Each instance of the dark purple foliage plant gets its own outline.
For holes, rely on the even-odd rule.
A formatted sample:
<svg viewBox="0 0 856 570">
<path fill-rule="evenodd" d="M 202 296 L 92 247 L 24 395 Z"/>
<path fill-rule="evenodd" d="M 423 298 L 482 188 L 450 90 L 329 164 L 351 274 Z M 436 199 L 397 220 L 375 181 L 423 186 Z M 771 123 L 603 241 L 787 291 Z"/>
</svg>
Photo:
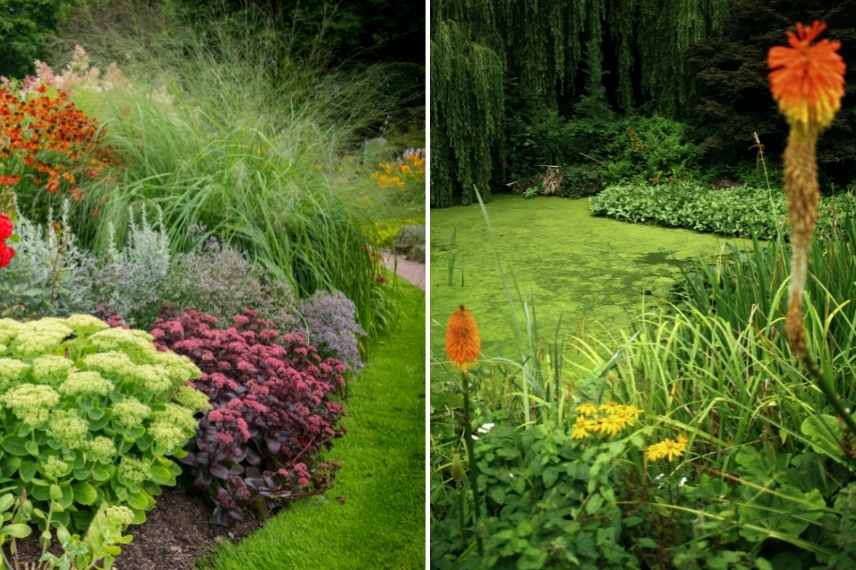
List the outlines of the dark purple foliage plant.
<svg viewBox="0 0 856 570">
<path fill-rule="evenodd" d="M 204 373 L 192 384 L 210 397 L 212 408 L 200 421 L 198 434 L 185 461 L 189 466 L 194 486 L 208 495 L 215 505 L 215 520 L 223 525 L 241 519 L 251 510 L 265 515 L 274 507 L 302 497 L 322 492 L 331 485 L 337 464 L 321 459 L 320 453 L 345 431 L 338 424 L 344 408 L 336 399 L 344 390 L 346 367 L 340 360 L 324 357 L 298 333 L 281 334 L 251 309 L 233 318 L 232 326 L 219 329 L 216 317 L 193 310 L 188 310 L 177 316 L 156 321 L 151 331 L 157 346 L 189 357 Z"/>
</svg>

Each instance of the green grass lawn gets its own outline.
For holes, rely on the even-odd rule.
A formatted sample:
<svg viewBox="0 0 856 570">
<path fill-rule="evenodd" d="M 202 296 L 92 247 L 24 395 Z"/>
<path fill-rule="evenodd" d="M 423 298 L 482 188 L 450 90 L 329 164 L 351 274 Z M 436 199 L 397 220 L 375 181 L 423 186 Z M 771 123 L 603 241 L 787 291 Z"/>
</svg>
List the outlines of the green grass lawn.
<svg viewBox="0 0 856 570">
<path fill-rule="evenodd" d="M 402 282 L 402 319 L 399 327 L 373 343 L 369 348 L 366 369 L 351 383 L 345 422 L 348 433 L 336 443 L 329 455 L 342 464 L 333 487 L 322 497 L 301 501 L 272 518 L 264 527 L 237 545 L 222 545 L 204 567 L 218 570 L 345 569 L 409 569 L 424 568 L 424 293 Z"/>
</svg>

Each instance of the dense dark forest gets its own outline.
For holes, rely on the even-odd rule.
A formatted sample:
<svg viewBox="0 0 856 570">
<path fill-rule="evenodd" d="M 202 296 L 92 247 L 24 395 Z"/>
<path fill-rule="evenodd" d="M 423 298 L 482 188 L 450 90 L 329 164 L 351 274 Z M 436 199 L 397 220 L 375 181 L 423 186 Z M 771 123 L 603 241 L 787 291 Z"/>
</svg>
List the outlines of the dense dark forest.
<svg viewBox="0 0 856 570">
<path fill-rule="evenodd" d="M 170 0 L 162 3 L 176 18 L 191 22 L 203 17 L 214 18 L 252 11 L 263 15 L 265 24 L 278 30 L 289 37 L 288 45 L 297 52 L 321 51 L 329 66 L 353 65 L 382 62 L 398 62 L 425 65 L 424 24 L 425 1 L 395 2 L 388 0 L 354 0 L 307 2 L 296 0 L 222 0 L 211 2 L 200 2 L 189 0 Z M 32 60 L 46 57 L 57 30 L 77 6 L 88 5 L 97 10 L 99 6 L 109 6 L 115 12 L 114 2 L 99 0 L 0 0 L 0 35 L 4 40 L 0 48 L 0 75 L 21 76 L 31 72 Z"/>
<path fill-rule="evenodd" d="M 473 202 L 475 185 L 484 194 L 510 187 L 520 191 L 549 164 L 562 167 L 565 194 L 582 195 L 595 192 L 605 184 L 640 175 L 655 181 L 689 175 L 708 183 L 729 184 L 752 177 L 759 148 L 752 133 L 757 133 L 767 158 L 776 161 L 784 148 L 787 128 L 768 92 L 766 53 L 798 21 L 825 20 L 830 25 L 826 36 L 841 40 L 844 61 L 856 60 L 856 3 L 783 0 L 588 0 L 584 1 L 440 0 L 431 4 L 432 160 L 432 207 Z M 822 139 L 818 153 L 824 192 L 836 192 L 851 183 L 856 162 L 856 107 L 852 103 L 856 81 L 850 73 L 842 112 Z"/>
</svg>

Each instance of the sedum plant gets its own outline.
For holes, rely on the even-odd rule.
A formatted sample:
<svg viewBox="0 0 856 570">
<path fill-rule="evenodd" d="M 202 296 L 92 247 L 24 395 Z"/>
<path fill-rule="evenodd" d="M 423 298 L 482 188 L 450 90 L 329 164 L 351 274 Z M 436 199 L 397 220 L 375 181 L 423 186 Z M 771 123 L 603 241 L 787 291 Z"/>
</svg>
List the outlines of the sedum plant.
<svg viewBox="0 0 856 570">
<path fill-rule="evenodd" d="M 223 524 L 244 518 L 245 511 L 255 509 L 265 516 L 270 507 L 323 491 L 330 485 L 336 464 L 322 460 L 319 454 L 344 432 L 337 424 L 343 412 L 342 405 L 333 399 L 344 386 L 345 365 L 336 359 L 322 357 L 299 333 L 281 334 L 251 309 L 235 317 L 231 328 L 219 328 L 216 317 L 190 310 L 174 318 L 157 321 L 151 331 L 158 345 L 190 357 L 204 373 L 193 383 L 210 397 L 212 408 L 200 421 L 198 434 L 184 463 L 189 464 L 194 486 L 206 493 L 215 505 L 215 521 Z"/>
<path fill-rule="evenodd" d="M 186 383 L 201 373 L 189 359 L 167 351 L 159 351 L 146 331 L 113 328 L 91 315 L 73 315 L 66 318 L 47 318 L 26 322 L 0 318 L 0 481 L 32 503 L 21 523 L 37 526 L 48 544 L 53 530 L 60 536 L 86 531 L 102 504 L 129 508 L 134 522 L 142 522 L 161 486 L 174 485 L 180 469 L 173 459 L 184 457 L 183 446 L 196 434 L 197 422 L 195 414 L 209 408 L 206 396 Z"/>
</svg>

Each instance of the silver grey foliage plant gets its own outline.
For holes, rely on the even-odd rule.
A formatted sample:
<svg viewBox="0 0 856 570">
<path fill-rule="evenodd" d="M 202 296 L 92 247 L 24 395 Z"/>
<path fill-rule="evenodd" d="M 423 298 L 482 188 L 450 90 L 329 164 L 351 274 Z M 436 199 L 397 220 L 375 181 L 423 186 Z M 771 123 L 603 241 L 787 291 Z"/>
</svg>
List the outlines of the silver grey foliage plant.
<svg viewBox="0 0 856 570">
<path fill-rule="evenodd" d="M 171 260 L 169 238 L 165 230 L 161 211 L 157 209 L 157 220 L 151 224 L 146 213 L 143 209 L 137 222 L 133 210 L 129 212 L 129 224 L 124 247 L 118 248 L 115 238 L 116 231 L 111 222 L 109 229 L 109 240 L 106 254 L 100 266 L 96 282 L 100 290 L 98 301 L 104 304 L 112 311 L 127 319 L 153 305 L 158 304 L 162 285 L 169 272 Z"/>
<path fill-rule="evenodd" d="M 97 270 L 97 260 L 91 253 L 79 247 L 76 237 L 69 224 L 69 206 L 67 202 L 62 207 L 60 219 L 56 223 L 43 226 L 31 221 L 18 212 L 15 224 L 15 232 L 19 240 L 16 246 L 17 253 L 10 264 L 8 270 L 0 272 L 0 287 L 4 292 L 0 309 L 2 316 L 19 318 L 42 314 L 65 315 L 75 312 L 88 312 L 94 309 L 93 292 L 94 277 Z"/>
</svg>

